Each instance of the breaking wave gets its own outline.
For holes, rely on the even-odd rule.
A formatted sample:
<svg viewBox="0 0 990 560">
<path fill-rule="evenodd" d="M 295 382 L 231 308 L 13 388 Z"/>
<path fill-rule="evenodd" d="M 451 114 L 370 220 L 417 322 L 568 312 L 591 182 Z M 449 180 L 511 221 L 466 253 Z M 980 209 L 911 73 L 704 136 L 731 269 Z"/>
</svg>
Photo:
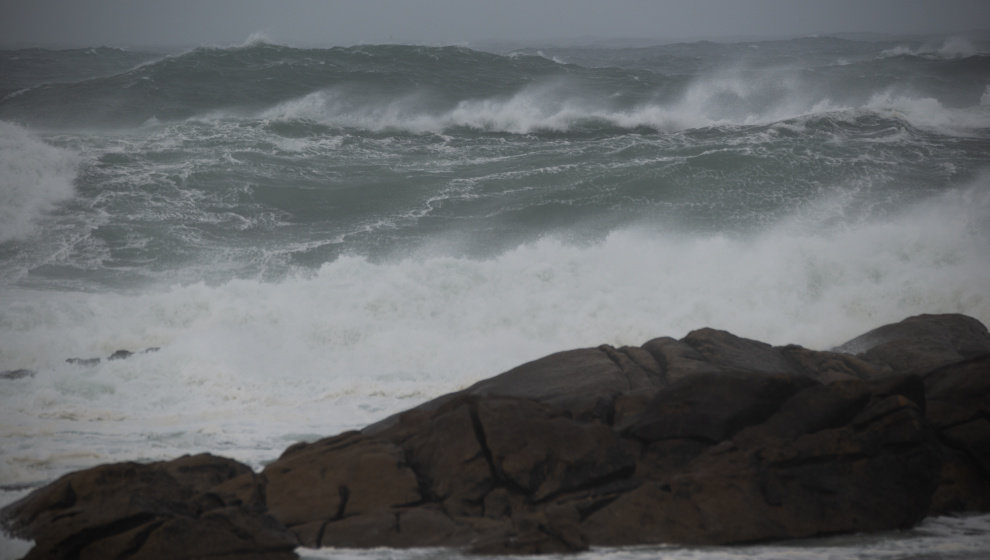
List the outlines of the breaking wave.
<svg viewBox="0 0 990 560">
<path fill-rule="evenodd" d="M 31 233 L 45 213 L 61 202 L 72 197 L 74 193 L 73 183 L 80 162 L 76 155 L 67 150 L 51 146 L 24 128 L 0 121 L 0 243 L 14 239 L 23 238 Z"/>
</svg>

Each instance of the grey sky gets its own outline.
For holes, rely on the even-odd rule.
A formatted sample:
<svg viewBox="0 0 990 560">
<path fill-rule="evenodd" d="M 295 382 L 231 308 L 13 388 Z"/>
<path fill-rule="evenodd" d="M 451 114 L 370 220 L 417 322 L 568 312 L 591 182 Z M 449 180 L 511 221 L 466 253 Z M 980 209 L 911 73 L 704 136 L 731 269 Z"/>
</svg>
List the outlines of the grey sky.
<svg viewBox="0 0 990 560">
<path fill-rule="evenodd" d="M 454 44 L 493 40 L 541 41 L 582 38 L 639 38 L 663 40 L 706 37 L 787 36 L 841 32 L 922 33 L 952 33 L 990 27 L 990 0 L 282 0 L 0 0 L 0 44 L 11 46 L 160 46 L 225 45 L 244 41 L 257 33 L 275 42 L 296 45 L 348 45 L 358 43 L 399 42 Z"/>
</svg>

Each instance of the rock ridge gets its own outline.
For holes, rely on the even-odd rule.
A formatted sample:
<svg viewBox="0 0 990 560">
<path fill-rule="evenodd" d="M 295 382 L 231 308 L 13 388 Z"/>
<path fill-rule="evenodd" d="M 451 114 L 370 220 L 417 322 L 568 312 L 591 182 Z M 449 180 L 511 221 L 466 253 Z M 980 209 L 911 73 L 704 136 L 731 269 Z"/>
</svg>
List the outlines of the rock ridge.
<svg viewBox="0 0 990 560">
<path fill-rule="evenodd" d="M 595 546 L 667 543 L 734 544 L 912 527 L 927 515 L 990 511 L 990 335 L 979 321 L 961 314 L 919 315 L 871 331 L 827 352 L 792 345 L 776 347 L 711 328 L 694 330 L 682 339 L 655 338 L 639 346 L 583 348 L 551 354 L 354 431 L 291 446 L 259 473 L 232 460 L 205 454 L 148 464 L 118 463 L 70 473 L 1 510 L 0 522 L 7 533 L 36 542 L 26 558 L 181 558 L 294 559 L 296 547 L 455 547 L 481 554 L 530 554 L 580 551 Z"/>
</svg>

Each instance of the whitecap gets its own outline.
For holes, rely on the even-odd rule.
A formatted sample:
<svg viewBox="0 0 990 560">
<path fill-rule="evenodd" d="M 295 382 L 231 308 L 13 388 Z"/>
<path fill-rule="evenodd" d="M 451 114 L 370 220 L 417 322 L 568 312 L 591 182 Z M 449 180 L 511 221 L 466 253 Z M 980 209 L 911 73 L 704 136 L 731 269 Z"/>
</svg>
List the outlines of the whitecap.
<svg viewBox="0 0 990 560">
<path fill-rule="evenodd" d="M 76 154 L 68 150 L 51 146 L 29 130 L 0 120 L 0 242 L 25 237 L 32 232 L 45 213 L 74 195 L 73 183 L 81 160 Z"/>
</svg>

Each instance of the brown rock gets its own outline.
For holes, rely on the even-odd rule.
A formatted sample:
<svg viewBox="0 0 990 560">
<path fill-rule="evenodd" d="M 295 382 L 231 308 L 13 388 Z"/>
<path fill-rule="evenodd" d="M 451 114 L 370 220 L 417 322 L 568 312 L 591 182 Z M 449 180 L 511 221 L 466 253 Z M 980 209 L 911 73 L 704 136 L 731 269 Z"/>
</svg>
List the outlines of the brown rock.
<svg viewBox="0 0 990 560">
<path fill-rule="evenodd" d="M 740 337 L 724 331 L 708 328 L 704 328 L 690 332 L 681 342 L 696 350 L 704 361 L 726 370 L 745 372 L 757 372 L 773 374 L 793 374 L 802 373 L 779 350 L 765 343 Z"/>
<path fill-rule="evenodd" d="M 244 558 L 295 558 L 296 539 L 271 517 L 254 509 L 238 506 L 229 507 L 210 493 L 213 486 L 250 472 L 249 468 L 231 460 L 207 455 L 181 457 L 173 461 L 146 464 L 120 463 L 100 466 L 67 475 L 4 509 L 2 521 L 11 534 L 37 542 L 27 558 L 148 558 L 226 557 L 237 552 Z"/>
<path fill-rule="evenodd" d="M 483 499 L 494 486 L 494 475 L 489 458 L 478 437 L 480 428 L 476 416 L 474 399 L 466 397 L 459 400 L 453 409 L 441 411 L 424 423 L 421 430 L 402 444 L 413 469 L 417 472 L 430 500 L 441 502 L 450 515 L 483 515 Z"/>
<path fill-rule="evenodd" d="M 577 423 L 549 406 L 520 399 L 485 399 L 478 403 L 478 416 L 496 473 L 536 501 L 543 500 L 557 493 L 572 490 L 613 477 L 631 473 L 636 460 L 610 428 L 600 423 Z"/>
<path fill-rule="evenodd" d="M 649 354 L 638 349 L 616 349 L 604 346 L 599 348 L 576 349 L 557 353 L 523 364 L 496 376 L 481 381 L 462 391 L 442 396 L 410 410 L 397 414 L 364 428 L 362 432 L 368 435 L 379 435 L 388 432 L 389 439 L 402 442 L 436 411 L 448 407 L 450 402 L 463 396 L 484 397 L 516 397 L 546 403 L 568 412 L 574 418 L 606 421 L 611 415 L 612 402 L 619 394 L 646 384 L 662 384 L 661 375 L 656 371 L 644 369 L 643 364 L 651 368 L 659 367 Z"/>
<path fill-rule="evenodd" d="M 990 355 L 958 362 L 931 372 L 924 378 L 927 400 L 927 416 L 938 428 L 946 428 L 973 420 L 990 414 Z"/>
<path fill-rule="evenodd" d="M 723 372 L 724 368 L 708 361 L 698 350 L 687 344 L 669 337 L 659 337 L 646 342 L 642 347 L 653 357 L 663 373 L 663 380 L 667 383 L 673 383 L 683 378 L 698 374 Z"/>
<path fill-rule="evenodd" d="M 990 355 L 990 337 L 985 326 L 973 318 L 956 314 L 939 315 L 921 315 L 908 318 L 898 323 L 882 326 L 858 337 L 838 347 L 835 351 L 857 355 L 869 361 L 887 365 L 897 374 L 915 374 L 922 375 L 942 367 L 976 357 Z"/>
<path fill-rule="evenodd" d="M 167 462 L 159 463 L 160 468 L 170 475 L 181 485 L 196 493 L 205 492 L 229 480 L 246 475 L 252 475 L 253 471 L 247 466 L 230 459 L 206 454 L 188 455 Z"/>
<path fill-rule="evenodd" d="M 577 552 L 588 549 L 588 543 L 580 524 L 580 514 L 574 507 L 557 505 L 552 505 L 541 511 L 514 515 L 511 525 L 503 530 L 484 534 L 472 542 L 470 549 L 471 553 L 491 555 L 548 554 Z"/>
<path fill-rule="evenodd" d="M 15 370 L 10 370 L 0 371 L 0 379 L 11 379 L 9 380 L 28 378 L 33 377 L 37 374 L 34 370 L 26 369 L 17 369 Z"/>
<path fill-rule="evenodd" d="M 990 357 L 984 356 L 943 367 L 925 376 L 927 395 L 927 416 L 938 432 L 946 461 L 932 508 L 934 515 L 970 511 L 990 511 L 990 424 L 987 420 L 990 415 Z"/>
<path fill-rule="evenodd" d="M 910 526 L 925 516 L 940 468 L 939 451 L 916 403 L 900 395 L 882 396 L 864 400 L 859 387 L 833 391 L 814 387 L 796 394 L 794 404 L 784 403 L 779 414 L 700 454 L 686 469 L 667 478 L 654 478 L 590 515 L 583 525 L 592 544 L 614 545 L 657 542 L 733 543 L 805 537 L 848 531 L 878 530 Z M 783 430 L 801 403 L 817 403 L 817 419 Z"/>
<path fill-rule="evenodd" d="M 406 463 L 401 449 L 387 440 L 365 436 L 356 432 L 348 432 L 338 436 L 289 448 L 278 460 L 268 465 L 262 473 L 267 480 L 266 503 L 270 514 L 288 527 L 314 522 L 320 522 L 375 512 L 422 501 L 416 476 Z"/>
<path fill-rule="evenodd" d="M 940 475 L 938 487 L 933 496 L 929 514 L 933 516 L 955 514 L 966 512 L 990 512 L 990 481 L 976 462 L 966 452 L 942 445 L 943 466 Z"/>
<path fill-rule="evenodd" d="M 249 472 L 226 480 L 211 488 L 209 493 L 215 496 L 226 505 L 243 505 L 248 508 L 263 512 L 266 508 L 265 497 L 265 486 L 267 482 L 265 478 L 253 472 Z"/>
<path fill-rule="evenodd" d="M 636 420 L 626 429 L 626 433 L 645 442 L 673 439 L 691 439 L 713 444 L 724 440 L 748 425 L 759 423 L 774 413 L 786 397 L 814 383 L 812 379 L 786 374 L 769 374 L 753 375 L 721 373 L 700 373 L 681 380 L 656 394 Z"/>
<path fill-rule="evenodd" d="M 475 533 L 472 528 L 459 526 L 446 514 L 433 507 L 422 507 L 409 509 L 381 510 L 369 514 L 350 517 L 327 522 L 321 528 L 321 546 L 368 548 L 373 547 L 386 547 L 401 548 L 435 546 L 453 546 L 466 544 Z"/>
<path fill-rule="evenodd" d="M 549 404 L 570 412 L 574 417 L 601 418 L 607 414 L 612 401 L 619 394 L 630 389 L 632 383 L 626 372 L 601 349 L 581 349 L 557 353 L 522 365 L 497 376 L 480 382 L 464 390 L 469 394 L 481 397 L 518 397 Z M 635 378 L 639 379 L 646 377 L 638 367 L 632 371 Z"/>
<path fill-rule="evenodd" d="M 289 560 L 297 558 L 294 549 L 297 543 L 287 538 L 286 530 L 269 517 L 251 514 L 240 508 L 225 508 L 207 512 L 198 517 L 174 517 L 148 523 L 116 537 L 98 541 L 82 549 L 79 556 L 80 560 L 103 560 L 111 558 L 126 558 L 130 560 L 179 559 L 187 558 L 228 560 L 234 558 L 248 560 Z"/>
<path fill-rule="evenodd" d="M 825 383 L 856 378 L 866 380 L 878 378 L 891 372 L 890 366 L 874 364 L 853 355 L 835 352 L 817 351 L 809 350 L 793 344 L 780 348 L 782 355 L 795 364 L 799 370 Z"/>
</svg>

